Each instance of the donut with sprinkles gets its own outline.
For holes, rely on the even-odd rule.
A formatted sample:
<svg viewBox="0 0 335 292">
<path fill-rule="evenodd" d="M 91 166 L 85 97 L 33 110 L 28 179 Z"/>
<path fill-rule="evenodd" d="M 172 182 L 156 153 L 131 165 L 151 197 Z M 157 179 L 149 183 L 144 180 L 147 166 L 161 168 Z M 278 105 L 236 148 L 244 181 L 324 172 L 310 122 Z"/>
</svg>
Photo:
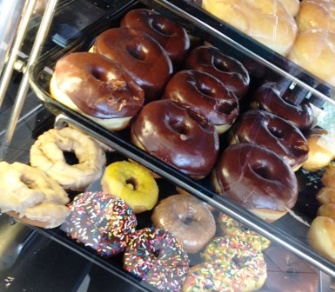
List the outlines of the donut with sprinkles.
<svg viewBox="0 0 335 292">
<path fill-rule="evenodd" d="M 135 231 L 124 253 L 123 266 L 129 272 L 139 277 L 144 281 L 152 285 L 161 290 L 170 291 L 180 291 L 183 283 L 189 270 L 189 261 L 187 253 L 183 250 L 182 246 L 172 234 L 161 229 L 150 227 Z"/>
<path fill-rule="evenodd" d="M 70 206 L 71 212 L 65 221 L 63 226 L 66 233 L 73 239 L 96 250 L 98 254 L 105 257 L 109 257 L 123 252 L 128 243 L 131 234 L 134 232 L 137 225 L 137 218 L 130 208 L 123 200 L 112 195 L 101 192 L 85 192 L 76 196 Z"/>
</svg>

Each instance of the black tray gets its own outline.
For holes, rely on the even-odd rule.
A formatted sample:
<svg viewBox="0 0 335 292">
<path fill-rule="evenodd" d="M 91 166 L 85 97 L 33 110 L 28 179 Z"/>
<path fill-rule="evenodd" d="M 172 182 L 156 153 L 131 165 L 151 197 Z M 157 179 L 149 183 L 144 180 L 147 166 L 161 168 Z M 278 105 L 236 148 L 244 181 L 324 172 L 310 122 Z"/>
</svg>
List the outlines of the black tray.
<svg viewBox="0 0 335 292">
<path fill-rule="evenodd" d="M 297 174 L 300 184 L 300 193 L 297 205 L 293 210 L 298 217 L 307 222 L 307 225 L 289 214 L 272 224 L 267 223 L 225 198 L 216 194 L 211 189 L 208 177 L 199 181 L 194 180 L 131 144 L 128 129 L 115 133 L 107 130 L 81 115 L 64 106 L 50 97 L 49 92 L 49 84 L 55 63 L 61 56 L 74 51 L 87 51 L 91 46 L 95 36 L 107 28 L 117 27 L 123 14 L 130 9 L 147 5 L 155 9 L 186 27 L 189 31 L 205 40 L 209 41 L 231 55 L 250 59 L 250 55 L 245 52 L 238 50 L 221 35 L 210 33 L 191 18 L 185 16 L 185 13 L 200 14 L 209 24 L 214 26 L 218 23 L 201 12 L 198 8 L 183 1 L 169 1 L 172 3 L 180 5 L 180 7 L 168 5 L 166 1 L 123 1 L 118 9 L 114 9 L 107 15 L 83 30 L 82 36 L 72 42 L 64 48 L 53 48 L 39 58 L 30 71 L 30 83 L 35 93 L 51 113 L 57 116 L 61 114 L 64 121 L 74 124 L 116 150 L 118 154 L 136 161 L 152 170 L 164 178 L 168 183 L 182 188 L 221 211 L 243 223 L 268 238 L 273 242 L 283 246 L 296 254 L 327 274 L 335 277 L 335 265 L 311 249 L 306 241 L 307 226 L 315 216 L 317 205 L 315 198 L 316 193 L 319 188 L 320 174 L 311 174 L 300 171 Z M 38 230 L 95 262 L 110 271 L 138 284 L 138 280 L 123 271 L 117 259 L 104 260 L 84 247 L 73 242 L 60 229 L 46 230 Z M 224 29 L 239 36 L 241 42 L 246 40 L 241 36 L 228 27 Z M 262 54 L 270 54 L 266 49 L 262 47 Z M 271 53 L 271 58 L 281 58 Z M 276 70 L 272 74 L 279 75 Z M 183 13 L 179 10 L 183 8 Z"/>
</svg>

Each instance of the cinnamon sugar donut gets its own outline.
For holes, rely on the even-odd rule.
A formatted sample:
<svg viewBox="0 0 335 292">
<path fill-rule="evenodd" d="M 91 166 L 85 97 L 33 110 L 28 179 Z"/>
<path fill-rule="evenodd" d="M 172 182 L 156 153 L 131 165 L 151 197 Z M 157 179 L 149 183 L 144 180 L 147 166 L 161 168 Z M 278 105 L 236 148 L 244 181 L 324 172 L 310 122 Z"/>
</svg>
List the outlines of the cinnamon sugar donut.
<svg viewBox="0 0 335 292">
<path fill-rule="evenodd" d="M 250 80 L 249 73 L 245 68 L 243 64 L 236 59 L 232 57 L 226 55 L 221 52 L 218 48 L 211 46 L 198 46 L 191 51 L 188 55 L 185 61 L 184 65 L 186 69 L 192 69 L 202 71 L 210 74 L 214 76 L 220 80 L 228 90 L 232 91 L 236 96 L 240 100 L 245 95 L 249 88 Z"/>
<path fill-rule="evenodd" d="M 198 199 L 191 195 L 183 194 L 176 194 L 168 197 L 159 202 L 159 203 L 155 208 L 151 217 L 153 224 L 156 228 L 160 228 L 173 234 L 183 245 L 186 252 L 191 253 L 197 253 L 215 236 L 216 226 L 214 218 L 212 214 L 204 204 Z"/>
<path fill-rule="evenodd" d="M 239 111 L 239 103 L 234 93 L 227 89 L 220 80 L 209 74 L 196 70 L 184 70 L 178 72 L 171 78 L 166 86 L 163 98 L 169 99 L 183 104 L 187 104 L 200 110 L 215 126 L 219 134 L 223 133 L 228 130 L 237 118 Z"/>
<path fill-rule="evenodd" d="M 251 143 L 240 143 L 228 147 L 222 153 L 218 160 L 212 176 L 214 190 L 219 194 L 230 199 L 240 205 L 267 221 L 272 222 L 284 215 L 295 205 L 298 195 L 298 188 L 297 179 L 291 167 L 280 157 L 272 151 L 264 147 Z"/>
<path fill-rule="evenodd" d="M 106 161 L 106 157 L 102 148 L 89 136 L 75 128 L 66 127 L 61 129 L 51 129 L 40 135 L 30 149 L 30 161 L 31 165 L 44 171 L 52 178 L 67 190 L 77 190 L 81 191 L 85 189 L 94 181 L 99 178 Z M 73 152 L 79 162 L 71 165 L 66 162 L 65 155 L 66 152 Z"/>
<path fill-rule="evenodd" d="M 159 44 L 159 43 L 147 34 L 141 31 L 123 27 L 109 29 L 98 35 L 92 48 L 92 51 L 105 56 L 112 60 L 126 70 L 136 83 L 144 90 L 146 102 L 148 101 L 159 98 L 164 86 L 171 76 L 173 69 L 172 63 L 166 52 Z"/>
<path fill-rule="evenodd" d="M 126 13 L 124 17 L 122 18 L 120 26 L 143 31 L 155 39 L 163 47 L 167 54 L 174 63 L 179 63 L 183 61 L 190 47 L 190 39 L 185 29 L 168 18 L 153 10 L 143 9 L 134 9 Z"/>
</svg>

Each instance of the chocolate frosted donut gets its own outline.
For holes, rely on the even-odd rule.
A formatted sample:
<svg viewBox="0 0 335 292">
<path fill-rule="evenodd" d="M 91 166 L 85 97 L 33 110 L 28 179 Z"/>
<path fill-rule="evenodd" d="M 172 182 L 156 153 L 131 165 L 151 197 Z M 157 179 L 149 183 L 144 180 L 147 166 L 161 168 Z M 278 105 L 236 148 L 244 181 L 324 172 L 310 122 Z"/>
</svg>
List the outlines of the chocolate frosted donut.
<svg viewBox="0 0 335 292">
<path fill-rule="evenodd" d="M 284 215 L 295 205 L 297 199 L 298 193 L 297 179 L 293 171 L 287 163 L 274 152 L 264 147 L 251 143 L 239 143 L 226 148 L 218 159 L 212 178 L 214 188 L 217 193 L 234 201 L 265 220 L 272 222 Z"/>
<path fill-rule="evenodd" d="M 117 64 L 103 56 L 97 54 L 85 52 L 76 52 L 65 56 L 58 60 L 55 67 L 54 74 L 51 80 L 50 87 L 51 95 L 60 102 L 75 110 L 83 113 L 110 129 L 117 129 L 125 127 L 129 121 L 141 108 L 144 102 L 144 92 L 135 82 L 126 71 Z"/>
<path fill-rule="evenodd" d="M 152 10 L 146 9 L 135 9 L 130 11 L 122 18 L 121 23 L 121 27 L 125 27 L 142 31 L 146 33 L 158 41 L 160 45 L 164 48 L 170 58 L 174 62 L 181 62 L 185 57 L 190 47 L 190 40 L 187 33 L 185 29 L 176 23 L 167 18 Z"/>
<path fill-rule="evenodd" d="M 189 106 L 185 106 L 170 100 L 163 99 L 151 102 L 145 105 L 134 121 L 131 128 L 131 136 L 132 142 L 140 148 L 157 157 L 188 175 L 194 178 L 202 178 L 210 172 L 216 160 L 219 147 L 218 135 L 213 124 L 197 110 Z"/>
<path fill-rule="evenodd" d="M 299 129 L 283 119 L 273 114 L 259 110 L 251 110 L 244 113 L 234 125 L 231 129 L 230 134 L 232 143 L 248 142 L 255 143 L 270 149 L 275 152 L 291 166 L 296 171 L 308 157 L 309 146 L 306 139 Z"/>
<path fill-rule="evenodd" d="M 250 106 L 254 109 L 258 109 L 265 110 L 269 112 L 277 115 L 281 117 L 290 122 L 297 127 L 302 131 L 309 130 L 314 122 L 314 114 L 312 109 L 309 103 L 303 103 L 299 105 L 295 105 L 289 102 L 285 95 L 286 94 L 281 94 L 277 84 L 273 82 L 267 82 L 258 88 L 255 93 Z"/>
<path fill-rule="evenodd" d="M 185 68 L 190 69 L 194 69 L 206 72 L 213 75 L 219 79 L 228 89 L 235 93 L 236 97 L 240 100 L 244 96 L 248 90 L 250 81 L 249 73 L 242 64 L 237 59 L 223 54 L 218 48 L 210 46 L 199 46 L 192 50 L 187 57 L 185 61 Z"/>
<path fill-rule="evenodd" d="M 125 69 L 138 85 L 142 87 L 145 92 L 145 98 L 148 100 L 157 99 L 162 92 L 163 88 L 170 77 L 173 71 L 172 63 L 166 52 L 159 44 L 159 43 L 147 34 L 137 30 L 125 28 L 113 28 L 101 33 L 96 39 L 92 49 L 96 53 L 101 54 L 107 57 L 117 63 Z"/>
<path fill-rule="evenodd" d="M 207 73 L 196 70 L 184 70 L 176 73 L 169 81 L 165 89 L 164 98 L 172 100 L 198 108 L 216 127 L 218 133 L 222 133 L 228 130 L 237 117 L 239 112 L 239 103 L 234 93 L 228 90 L 222 82 L 214 76 Z"/>
</svg>

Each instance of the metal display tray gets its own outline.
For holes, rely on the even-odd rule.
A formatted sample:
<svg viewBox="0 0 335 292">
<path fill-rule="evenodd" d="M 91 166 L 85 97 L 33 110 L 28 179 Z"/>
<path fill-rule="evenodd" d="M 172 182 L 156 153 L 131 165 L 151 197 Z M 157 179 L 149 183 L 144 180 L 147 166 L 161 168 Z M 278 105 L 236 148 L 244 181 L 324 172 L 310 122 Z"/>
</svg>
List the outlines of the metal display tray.
<svg viewBox="0 0 335 292">
<path fill-rule="evenodd" d="M 310 248 L 306 240 L 308 225 L 315 216 L 318 205 L 315 197 L 317 190 L 321 187 L 320 182 L 321 173 L 307 173 L 301 170 L 297 172 L 300 192 L 298 202 L 293 209 L 294 215 L 288 214 L 274 223 L 270 224 L 257 217 L 229 200 L 215 193 L 211 189 L 209 177 L 200 180 L 194 180 L 177 170 L 131 144 L 129 137 L 129 129 L 118 132 L 109 131 L 81 115 L 73 111 L 51 98 L 49 91 L 49 83 L 53 73 L 54 65 L 61 56 L 76 51 L 86 51 L 90 48 L 95 37 L 105 29 L 118 26 L 120 18 L 131 9 L 145 5 L 153 8 L 182 25 L 195 35 L 214 44 L 228 54 L 233 56 L 259 60 L 245 51 L 236 50 L 235 43 L 231 43 L 217 32 L 209 34 L 207 27 L 213 25 L 215 28 L 216 21 L 209 18 L 205 29 L 200 16 L 196 18 L 202 23 L 201 25 L 190 16 L 201 12 L 197 7 L 184 1 L 169 1 L 169 6 L 167 1 L 128 1 L 126 5 L 122 4 L 119 9 L 113 9 L 110 13 L 83 30 L 81 36 L 64 48 L 53 48 L 39 58 L 30 71 L 30 83 L 33 90 L 44 105 L 53 114 L 59 117 L 59 121 L 73 124 L 113 148 L 118 154 L 131 159 L 151 169 L 170 183 L 183 189 L 230 216 L 270 239 L 274 243 L 281 245 L 301 257 L 321 271 L 335 278 L 335 264 L 325 258 Z M 138 284 L 137 279 L 134 279 L 121 269 L 118 264 L 114 265 L 114 260 L 105 260 L 75 243 L 65 236 L 64 232 L 57 228 L 52 230 L 38 230 L 54 239 L 111 271 Z M 271 67 L 265 67 L 276 76 L 281 75 Z M 305 83 L 298 81 L 299 86 L 305 87 Z M 315 91 L 314 87 L 306 86 L 310 90 Z M 295 80 L 294 76 L 290 75 L 291 80 Z M 262 48 L 265 53 L 269 53 L 266 49 Z M 297 221 L 297 216 L 302 219 Z M 243 44 L 244 39 L 240 39 Z M 272 53 L 272 57 L 277 57 Z"/>
</svg>

